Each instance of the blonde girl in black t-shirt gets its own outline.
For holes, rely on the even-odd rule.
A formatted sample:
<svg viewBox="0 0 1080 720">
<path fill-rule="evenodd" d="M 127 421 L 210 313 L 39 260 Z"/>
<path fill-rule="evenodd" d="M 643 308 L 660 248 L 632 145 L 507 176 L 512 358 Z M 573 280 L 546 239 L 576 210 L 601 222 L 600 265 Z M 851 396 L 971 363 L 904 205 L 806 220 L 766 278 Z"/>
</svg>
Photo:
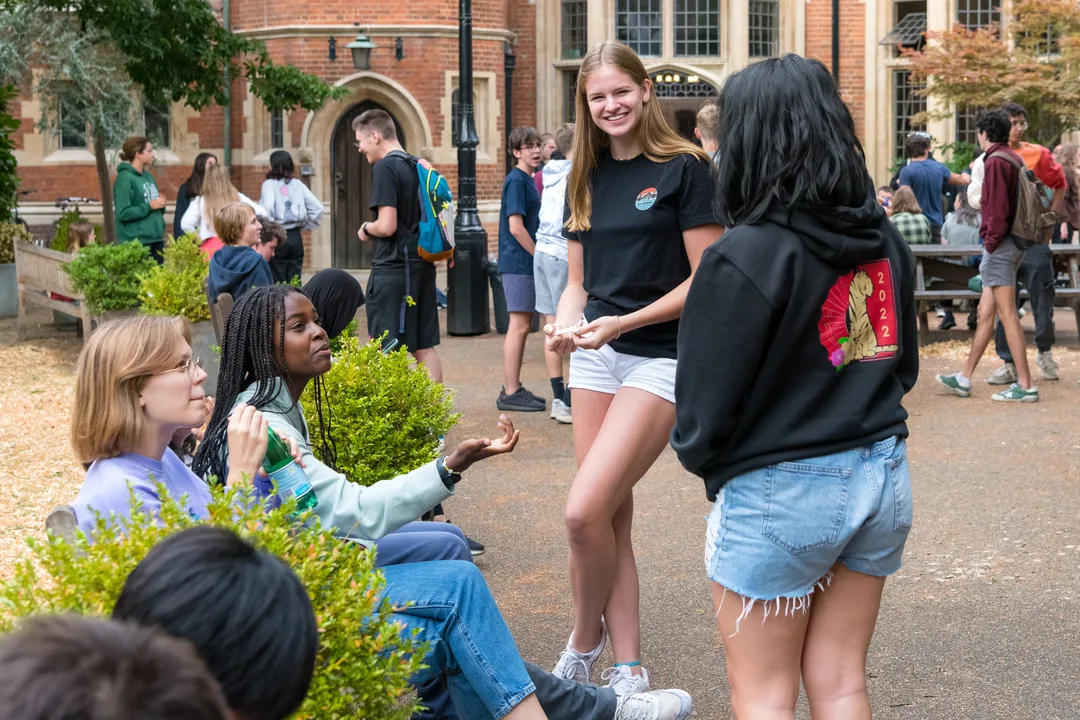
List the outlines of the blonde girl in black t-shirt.
<svg viewBox="0 0 1080 720">
<path fill-rule="evenodd" d="M 718 239 L 722 231 L 711 210 L 712 189 L 707 154 L 672 131 L 662 116 L 651 81 L 640 59 L 624 43 L 606 42 L 592 48 L 582 62 L 575 98 L 577 123 L 573 145 L 575 161 L 569 181 L 567 223 L 569 282 L 559 304 L 556 325 L 546 327 L 548 349 L 571 356 L 570 380 L 574 409 L 574 436 L 578 470 L 569 494 L 566 511 L 575 620 L 573 632 L 554 674 L 585 683 L 610 634 L 616 666 L 604 674 L 618 694 L 648 690 L 648 676 L 641 667 L 638 576 L 631 541 L 633 489 L 666 446 L 674 423 L 674 381 L 678 321 L 694 270 L 705 248 Z"/>
</svg>

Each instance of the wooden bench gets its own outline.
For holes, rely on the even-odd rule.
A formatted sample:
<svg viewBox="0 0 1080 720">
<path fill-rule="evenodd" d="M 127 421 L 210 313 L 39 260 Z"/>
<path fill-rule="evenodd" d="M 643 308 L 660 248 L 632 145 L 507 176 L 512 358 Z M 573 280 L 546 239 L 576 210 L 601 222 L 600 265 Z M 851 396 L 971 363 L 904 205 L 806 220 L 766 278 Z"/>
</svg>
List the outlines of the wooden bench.
<svg viewBox="0 0 1080 720">
<path fill-rule="evenodd" d="M 211 319 L 216 339 L 220 347 L 224 336 L 225 324 L 227 318 L 232 309 L 234 303 L 233 296 L 228 293 L 222 293 L 216 298 L 211 297 L 209 281 L 209 276 L 204 281 L 204 291 L 207 297 Z"/>
<path fill-rule="evenodd" d="M 72 261 L 74 255 L 44 248 L 22 241 L 16 241 L 15 246 L 16 271 L 18 284 L 18 336 L 20 340 L 25 340 L 26 313 L 26 303 L 43 306 L 81 319 L 84 340 L 91 335 L 92 318 L 81 293 L 74 289 L 69 275 L 63 270 L 63 266 Z M 51 299 L 50 292 L 76 300 L 79 304 Z"/>
<path fill-rule="evenodd" d="M 933 303 L 943 300 L 979 300 L 980 294 L 971 291 L 968 287 L 969 280 L 978 274 L 978 268 L 965 264 L 970 257 L 981 257 L 983 249 L 978 245 L 957 246 L 941 245 L 916 245 L 911 247 L 916 263 L 915 297 L 917 304 L 920 343 L 925 344 L 930 336 L 928 314 Z M 1068 288 L 1056 288 L 1055 307 L 1072 307 L 1080 329 L 1080 244 L 1055 244 L 1050 246 L 1056 275 L 1059 270 L 1068 276 Z M 927 278 L 937 278 L 934 289 L 927 289 Z M 1024 298 L 1028 297 L 1027 291 L 1023 290 L 1018 294 Z"/>
</svg>

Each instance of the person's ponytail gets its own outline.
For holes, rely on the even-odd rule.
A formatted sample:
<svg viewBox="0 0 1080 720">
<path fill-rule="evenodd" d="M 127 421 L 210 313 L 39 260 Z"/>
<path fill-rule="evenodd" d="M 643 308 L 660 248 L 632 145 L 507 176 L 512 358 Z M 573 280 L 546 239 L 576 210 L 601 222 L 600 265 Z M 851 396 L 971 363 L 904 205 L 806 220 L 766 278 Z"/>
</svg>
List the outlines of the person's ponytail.
<svg viewBox="0 0 1080 720">
<path fill-rule="evenodd" d="M 130 162 L 134 160 L 135 156 L 143 150 L 150 141 L 147 137 L 135 136 L 129 138 L 123 143 L 119 157 L 123 162 Z"/>
</svg>

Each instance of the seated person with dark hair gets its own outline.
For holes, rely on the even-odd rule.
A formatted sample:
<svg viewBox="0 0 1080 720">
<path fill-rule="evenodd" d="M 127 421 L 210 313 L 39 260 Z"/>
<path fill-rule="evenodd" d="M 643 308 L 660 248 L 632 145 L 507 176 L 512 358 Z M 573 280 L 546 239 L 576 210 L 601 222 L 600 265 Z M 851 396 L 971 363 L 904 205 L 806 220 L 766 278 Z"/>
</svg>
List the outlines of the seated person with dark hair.
<svg viewBox="0 0 1080 720">
<path fill-rule="evenodd" d="M 286 230 L 281 224 L 271 220 L 264 219 L 260 221 L 261 228 L 259 234 L 259 244 L 254 247 L 256 251 L 262 258 L 268 262 L 273 258 L 276 251 L 285 241 L 286 235 Z"/>
<path fill-rule="evenodd" d="M 192 643 L 222 687 L 229 706 L 242 720 L 281 720 L 299 709 L 311 681 L 319 642 L 313 609 L 301 581 L 284 562 L 224 529 L 202 526 L 175 534 L 155 546 L 129 576 L 114 609 L 113 618 L 154 626 Z M 511 719 L 545 717 L 570 720 L 681 720 L 690 716 L 690 697 L 681 691 L 656 691 L 618 698 L 614 690 L 562 679 L 521 660 L 514 642 L 479 570 L 467 561 L 440 561 L 387 567 L 385 597 L 398 609 L 395 614 L 407 633 L 418 628 L 419 640 L 429 642 L 428 668 L 412 679 L 417 685 L 447 673 L 455 707 L 439 717 L 493 718 L 493 705 L 505 710 L 521 692 L 536 689 L 502 716 Z"/>
<path fill-rule="evenodd" d="M 0 641 L 0 720 L 226 720 L 230 716 L 221 690 L 190 644 L 151 628 L 121 622 L 69 616 L 31 618 Z"/>
</svg>

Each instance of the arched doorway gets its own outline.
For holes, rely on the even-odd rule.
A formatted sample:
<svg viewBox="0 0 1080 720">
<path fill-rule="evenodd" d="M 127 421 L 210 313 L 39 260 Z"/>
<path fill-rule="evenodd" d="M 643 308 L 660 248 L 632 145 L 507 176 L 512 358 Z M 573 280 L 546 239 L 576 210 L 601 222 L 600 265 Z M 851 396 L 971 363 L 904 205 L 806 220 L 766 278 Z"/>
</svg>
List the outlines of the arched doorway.
<svg viewBox="0 0 1080 720">
<path fill-rule="evenodd" d="M 375 214 L 369 210 L 369 203 L 371 184 L 371 166 L 357 148 L 352 124 L 355 118 L 367 110 L 386 108 L 372 101 L 365 101 L 352 106 L 340 116 L 334 128 L 331 144 L 332 244 L 332 266 L 344 269 L 370 268 L 374 249 L 371 243 L 362 243 L 357 236 L 361 223 L 375 219 Z M 392 114 L 400 143 L 405 147 L 406 137 L 399 122 Z"/>
<path fill-rule="evenodd" d="M 651 70 L 656 94 L 668 124 L 687 140 L 694 141 L 694 129 L 696 125 L 696 112 L 707 102 L 715 102 L 718 94 L 715 86 L 701 76 L 674 69 Z"/>
</svg>

